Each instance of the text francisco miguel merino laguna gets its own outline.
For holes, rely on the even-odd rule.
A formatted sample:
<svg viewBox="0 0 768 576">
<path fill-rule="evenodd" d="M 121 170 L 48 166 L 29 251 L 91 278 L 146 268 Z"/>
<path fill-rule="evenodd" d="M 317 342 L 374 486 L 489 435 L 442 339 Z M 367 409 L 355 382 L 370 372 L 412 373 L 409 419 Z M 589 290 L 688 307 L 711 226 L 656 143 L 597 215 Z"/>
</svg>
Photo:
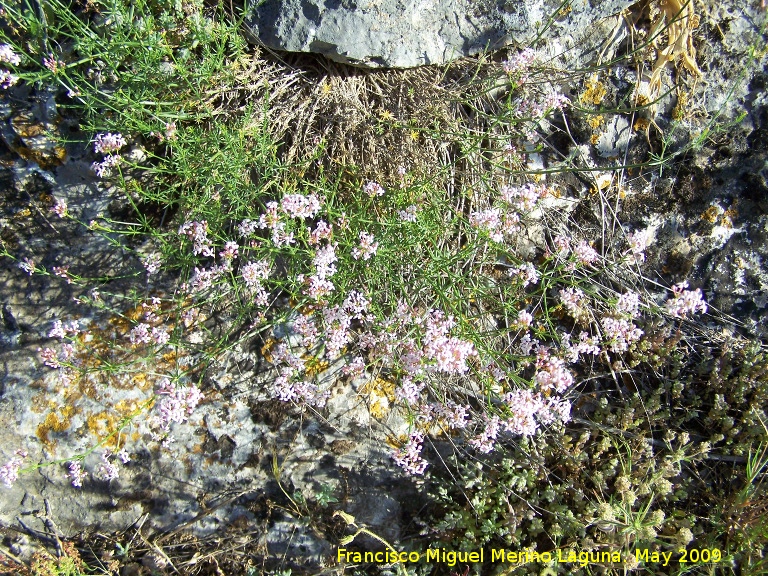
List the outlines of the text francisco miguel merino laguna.
<svg viewBox="0 0 768 576">
<path fill-rule="evenodd" d="M 447 564 L 450 568 L 458 564 L 475 563 L 482 563 L 486 560 L 485 549 L 480 549 L 472 552 L 437 549 L 430 549 L 422 553 L 414 551 L 408 552 L 391 550 L 374 552 L 358 552 L 339 547 L 337 551 L 337 563 L 374 563 L 381 564 L 430 562 Z M 536 552 L 528 550 L 512 551 L 504 549 L 490 549 L 490 562 L 498 562 L 518 564 L 535 563 L 549 564 L 554 561 L 561 563 L 576 563 L 583 567 L 590 564 L 603 563 L 622 563 L 621 553 L 617 551 L 609 552 L 581 551 L 558 549 L 553 552 Z M 666 566 L 670 561 L 672 553 L 661 553 L 644 549 L 636 549 L 634 557 L 642 562 L 658 562 Z"/>
</svg>

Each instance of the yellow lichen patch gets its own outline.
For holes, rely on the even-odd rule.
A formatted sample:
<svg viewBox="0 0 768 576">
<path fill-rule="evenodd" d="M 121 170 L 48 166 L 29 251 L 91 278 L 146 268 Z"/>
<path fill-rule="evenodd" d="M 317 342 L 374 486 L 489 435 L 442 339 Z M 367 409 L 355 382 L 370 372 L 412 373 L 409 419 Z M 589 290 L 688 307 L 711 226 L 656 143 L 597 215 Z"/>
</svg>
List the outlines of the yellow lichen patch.
<svg viewBox="0 0 768 576">
<path fill-rule="evenodd" d="M 395 383 L 380 376 L 365 384 L 361 389 L 361 393 L 366 394 L 374 394 L 378 396 L 387 398 L 392 403 L 395 399 L 394 390 L 395 392 Z"/>
<path fill-rule="evenodd" d="M 599 128 L 604 122 L 604 115 L 592 115 L 587 121 L 588 125 L 593 129 Z"/>
<path fill-rule="evenodd" d="M 590 140 L 591 144 L 596 146 L 599 142 L 600 138 L 600 134 L 592 134 L 592 137 L 591 135 Z"/>
<path fill-rule="evenodd" d="M 59 433 L 63 432 L 69 428 L 71 424 L 71 418 L 75 411 L 72 406 L 64 406 L 59 409 L 61 416 L 53 411 L 48 414 L 43 422 L 37 427 L 36 435 L 45 446 L 50 447 L 55 443 L 48 437 L 51 432 Z"/>
<path fill-rule="evenodd" d="M 306 376 L 310 378 L 326 370 L 330 366 L 329 362 L 320 359 L 314 356 L 310 355 L 306 355 L 302 358 L 305 363 L 305 370 Z"/>
<path fill-rule="evenodd" d="M 389 407 L 385 397 L 378 397 L 372 394 L 372 399 L 370 403 L 369 411 L 371 416 L 376 419 L 380 420 L 385 418 L 389 410 Z"/>
<path fill-rule="evenodd" d="M 273 359 L 271 351 L 278 342 L 273 338 L 269 336 L 260 350 L 262 355 L 268 362 L 272 363 Z"/>
<path fill-rule="evenodd" d="M 641 117 L 637 118 L 633 125 L 633 129 L 637 132 L 647 131 L 650 126 L 650 121 L 646 118 Z"/>
<path fill-rule="evenodd" d="M 114 406 L 115 411 L 119 413 L 123 417 L 127 417 L 135 413 L 139 408 L 142 404 L 138 400 L 133 399 L 129 400 L 122 400 L 117 402 Z"/>
<path fill-rule="evenodd" d="M 103 412 L 101 413 L 88 416 L 87 421 L 87 428 L 89 432 L 99 439 L 99 441 L 106 440 L 104 445 L 111 448 L 118 448 L 119 436 L 116 432 L 118 431 L 118 425 L 120 421 L 114 414 Z"/>
<path fill-rule="evenodd" d="M 733 228 L 733 218 L 737 217 L 738 211 L 734 208 L 730 208 L 725 211 L 721 217 L 720 221 L 720 225 L 725 228 L 729 229 Z"/>
<path fill-rule="evenodd" d="M 386 444 L 394 449 L 399 449 L 405 445 L 409 440 L 408 436 L 404 435 L 396 436 L 388 435 L 386 438 Z"/>
<path fill-rule="evenodd" d="M 36 413 L 42 413 L 47 410 L 51 410 L 55 408 L 55 403 L 51 400 L 50 400 L 45 392 L 41 392 L 33 396 L 31 403 L 31 410 Z"/>
<path fill-rule="evenodd" d="M 152 387 L 152 383 L 145 373 L 139 373 L 134 375 L 131 379 L 131 384 L 141 390 L 146 390 Z"/>
<path fill-rule="evenodd" d="M 715 206 L 711 206 L 705 210 L 701 215 L 701 219 L 711 223 L 715 223 L 719 214 L 719 209 Z"/>
<path fill-rule="evenodd" d="M 585 83 L 586 88 L 579 98 L 582 103 L 586 104 L 599 105 L 605 97 L 607 93 L 605 86 L 600 82 L 597 75 L 594 74 L 588 78 Z"/>
</svg>

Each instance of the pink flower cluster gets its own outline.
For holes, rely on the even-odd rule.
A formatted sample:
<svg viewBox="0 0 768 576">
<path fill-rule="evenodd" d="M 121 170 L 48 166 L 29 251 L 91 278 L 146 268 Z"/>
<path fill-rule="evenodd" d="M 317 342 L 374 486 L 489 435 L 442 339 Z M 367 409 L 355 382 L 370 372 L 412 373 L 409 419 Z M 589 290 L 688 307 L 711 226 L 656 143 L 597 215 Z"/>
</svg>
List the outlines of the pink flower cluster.
<svg viewBox="0 0 768 576">
<path fill-rule="evenodd" d="M 501 422 L 499 416 L 494 415 L 489 418 L 487 414 L 483 414 L 483 418 L 485 422 L 484 431 L 474 438 L 469 440 L 469 444 L 482 453 L 490 453 L 493 449 L 500 430 Z"/>
<path fill-rule="evenodd" d="M 119 152 L 120 149 L 127 144 L 125 139 L 120 133 L 104 133 L 102 134 L 98 134 L 95 139 L 94 149 L 97 154 L 113 154 Z"/>
<path fill-rule="evenodd" d="M 672 287 L 674 297 L 666 302 L 665 306 L 669 314 L 677 318 L 686 318 L 689 314 L 702 313 L 706 313 L 708 308 L 700 289 L 692 291 L 686 289 L 689 285 L 687 280 Z"/>
<path fill-rule="evenodd" d="M 626 238 L 629 244 L 629 248 L 630 252 L 629 257 L 631 261 L 639 264 L 645 261 L 645 251 L 651 242 L 651 233 L 645 230 L 640 230 L 627 234 Z"/>
<path fill-rule="evenodd" d="M 537 353 L 536 368 L 537 370 L 534 376 L 534 381 L 539 387 L 542 392 L 547 393 L 554 391 L 561 394 L 574 383 L 574 378 L 562 359 L 551 355 L 546 347 L 540 347 Z"/>
<path fill-rule="evenodd" d="M 571 334 L 563 334 L 561 337 L 561 346 L 569 362 L 574 363 L 578 361 L 581 354 L 589 354 L 595 356 L 600 354 L 601 350 L 596 339 L 583 330 L 579 335 L 578 343 L 571 344 Z"/>
<path fill-rule="evenodd" d="M 10 459 L 7 463 L 0 467 L 0 481 L 8 488 L 12 487 L 12 486 L 19 477 L 19 470 L 22 468 L 23 460 L 28 454 L 22 450 L 17 450 L 14 457 Z"/>
<path fill-rule="evenodd" d="M 100 162 L 93 162 L 90 169 L 100 178 L 107 178 L 111 176 L 114 168 L 120 164 L 121 160 L 121 156 L 117 155 L 108 155 Z"/>
<path fill-rule="evenodd" d="M 584 293 L 580 288 L 569 287 L 560 291 L 560 298 L 563 305 L 568 311 L 571 316 L 575 318 L 579 316 L 581 311 L 581 302 L 584 296 Z"/>
<path fill-rule="evenodd" d="M 48 334 L 48 337 L 53 338 L 64 338 L 69 335 L 76 335 L 80 333 L 79 325 L 77 319 L 64 324 L 59 320 L 55 320 L 51 329 Z"/>
<path fill-rule="evenodd" d="M 68 207 L 66 202 L 57 198 L 55 204 L 50 210 L 60 218 L 64 218 L 68 212 Z"/>
<path fill-rule="evenodd" d="M 69 471 L 67 475 L 71 482 L 72 486 L 77 488 L 81 488 L 86 477 L 87 477 L 87 473 L 82 469 L 81 464 L 77 461 L 71 461 L 68 466 Z"/>
<path fill-rule="evenodd" d="M 157 253 L 152 253 L 142 258 L 142 263 L 147 271 L 148 275 L 152 275 L 159 271 L 162 265 L 162 257 Z"/>
<path fill-rule="evenodd" d="M 140 323 L 132 329 L 129 335 L 130 342 L 133 344 L 145 343 L 143 344 L 153 343 L 162 346 L 168 343 L 170 336 L 167 330 L 161 327 L 153 327 L 149 324 L 145 323 Z"/>
<path fill-rule="evenodd" d="M 348 364 L 342 368 L 342 373 L 346 376 L 353 379 L 359 377 L 363 375 L 365 371 L 365 362 L 362 356 L 358 355 Z"/>
<path fill-rule="evenodd" d="M 0 88 L 7 89 L 14 85 L 19 81 L 19 77 L 16 76 L 9 72 L 8 70 L 0 69 Z"/>
<path fill-rule="evenodd" d="M 477 212 L 471 212 L 469 219 L 469 224 L 475 228 L 486 231 L 492 240 L 499 243 L 503 241 L 503 234 L 501 230 L 502 225 L 501 220 L 501 213 L 499 208 L 492 208 Z"/>
<path fill-rule="evenodd" d="M 302 336 L 303 340 L 302 345 L 306 348 L 310 348 L 314 347 L 318 340 L 318 332 L 316 323 L 313 315 L 299 314 L 293 324 L 293 331 Z"/>
<path fill-rule="evenodd" d="M 17 67 L 21 61 L 20 55 L 16 54 L 9 44 L 0 44 L 0 63 L 7 63 Z M 0 69 L 0 87 L 6 90 L 18 82 L 19 78 L 11 73 L 10 71 L 4 69 Z"/>
<path fill-rule="evenodd" d="M 362 231 L 359 234 L 360 245 L 352 250 L 352 257 L 357 260 L 368 260 L 378 251 L 379 243 L 374 241 L 374 236 L 368 232 Z"/>
<path fill-rule="evenodd" d="M 272 233 L 272 241 L 275 247 L 280 247 L 290 245 L 295 243 L 293 232 L 286 232 L 286 224 L 280 220 L 279 206 L 277 202 L 272 201 L 267 203 L 266 208 L 266 212 L 260 216 L 258 222 L 254 222 L 250 220 L 244 220 L 238 227 L 240 234 L 245 237 L 252 235 L 256 228 L 263 229 L 270 229 Z M 300 211 L 307 210 L 312 210 L 308 202 L 289 200 L 287 205 L 291 210 L 295 209 Z"/>
<path fill-rule="evenodd" d="M 402 468 L 410 475 L 422 475 L 428 465 L 427 461 L 421 456 L 424 433 L 415 431 L 410 434 L 409 439 L 404 446 L 399 449 L 393 451 L 392 457 L 396 464 Z"/>
<path fill-rule="evenodd" d="M 469 368 L 467 362 L 470 357 L 478 355 L 471 342 L 447 335 L 455 323 L 452 317 L 447 317 L 441 310 L 432 310 L 427 320 L 423 351 L 425 357 L 435 362 L 434 369 L 447 374 L 465 374 Z"/>
<path fill-rule="evenodd" d="M 383 196 L 385 193 L 385 189 L 381 185 L 374 181 L 370 181 L 363 186 L 363 190 L 367 195 L 371 197 L 378 196 Z"/>
<path fill-rule="evenodd" d="M 269 301 L 269 295 L 262 283 L 269 277 L 271 265 L 266 259 L 253 262 L 249 262 L 241 268 L 241 275 L 248 291 L 253 295 L 255 303 L 260 306 L 266 306 Z"/>
<path fill-rule="evenodd" d="M 620 314 L 626 314 L 635 319 L 639 314 L 640 301 L 638 292 L 629 291 L 619 297 L 615 307 L 616 311 Z"/>
<path fill-rule="evenodd" d="M 163 378 L 156 392 L 159 398 L 156 404 L 156 422 L 161 429 L 167 432 L 172 423 L 182 423 L 187 420 L 199 403 L 204 397 L 200 390 L 195 385 L 187 386 L 174 386 L 168 378 Z"/>
<path fill-rule="evenodd" d="M 209 290 L 220 277 L 230 270 L 230 266 L 226 264 L 211 267 L 207 269 L 203 268 L 195 267 L 193 273 L 192 277 L 186 287 L 192 294 L 198 294 Z"/>
<path fill-rule="evenodd" d="M 548 194 L 548 190 L 545 186 L 528 183 L 520 187 L 505 185 L 501 187 L 500 192 L 503 201 L 511 207 L 519 212 L 530 212 L 535 206 L 539 199 Z"/>
<path fill-rule="evenodd" d="M 272 362 L 279 367 L 279 374 L 274 383 L 274 397 L 284 402 L 295 401 L 320 408 L 324 406 L 330 396 L 330 391 L 320 391 L 316 383 L 301 378 L 305 368 L 304 363 L 300 357 L 290 351 L 284 343 L 280 343 L 272 352 Z"/>
<path fill-rule="evenodd" d="M 20 56 L 14 52 L 13 48 L 8 44 L 0 44 L 0 63 L 8 63 L 12 65 L 17 66 L 20 64 L 21 60 Z"/>
<path fill-rule="evenodd" d="M 536 55 L 534 49 L 527 48 L 522 51 L 514 55 L 509 56 L 507 60 L 502 63 L 502 67 L 505 72 L 513 76 L 519 84 L 525 83 L 528 78 L 528 71 L 534 60 Z"/>
<path fill-rule="evenodd" d="M 101 463 L 98 468 L 96 474 L 97 477 L 107 482 L 119 478 L 119 469 L 117 465 L 110 460 L 112 454 L 110 450 L 105 450 L 101 456 Z M 75 486 L 75 481 L 73 478 L 73 486 Z"/>
<path fill-rule="evenodd" d="M 398 211 L 398 216 L 401 221 L 408 222 L 417 222 L 417 205 L 410 205 L 404 210 Z"/>
<path fill-rule="evenodd" d="M 538 272 L 533 264 L 529 262 L 526 262 L 519 266 L 514 266 L 508 269 L 507 274 L 511 277 L 522 281 L 522 287 L 524 288 L 531 284 L 537 284 L 539 280 L 539 276 Z"/>
<path fill-rule="evenodd" d="M 537 201 L 547 193 L 546 187 L 534 185 L 530 183 L 519 187 L 504 185 L 500 188 L 501 206 L 497 206 L 481 211 L 477 211 L 470 214 L 469 222 L 471 226 L 483 230 L 488 233 L 493 241 L 502 242 L 505 236 L 510 236 L 519 231 L 522 214 L 529 212 L 534 208 Z"/>
<path fill-rule="evenodd" d="M 322 240 L 330 240 L 332 233 L 332 226 L 323 220 L 320 220 L 317 224 L 314 230 L 308 229 L 310 233 L 309 238 L 309 243 L 312 245 L 316 245 L 320 244 Z"/>
<path fill-rule="evenodd" d="M 628 320 L 624 318 L 615 318 L 608 316 L 601 319 L 601 324 L 603 328 L 605 341 L 607 346 L 610 351 L 618 353 L 624 352 L 628 350 L 630 345 L 639 340 L 644 332 Z"/>
<path fill-rule="evenodd" d="M 513 327 L 519 330 L 526 330 L 532 326 L 534 319 L 533 315 L 525 310 L 520 310 L 514 323 L 513 322 Z"/>
<path fill-rule="evenodd" d="M 320 210 L 321 206 L 319 198 L 313 194 L 306 196 L 299 194 L 289 194 L 284 196 L 281 202 L 281 207 L 285 214 L 293 218 L 313 218 Z"/>
<path fill-rule="evenodd" d="M 196 255 L 201 255 L 205 257 L 214 257 L 214 250 L 207 235 L 208 229 L 207 221 L 204 220 L 199 222 L 195 221 L 189 222 L 182 224 L 178 230 L 178 235 L 184 235 L 193 242 L 193 253 Z"/>
<path fill-rule="evenodd" d="M 584 265 L 590 265 L 596 262 L 600 257 L 598 253 L 585 241 L 581 240 L 574 249 L 574 254 L 579 262 Z"/>
</svg>

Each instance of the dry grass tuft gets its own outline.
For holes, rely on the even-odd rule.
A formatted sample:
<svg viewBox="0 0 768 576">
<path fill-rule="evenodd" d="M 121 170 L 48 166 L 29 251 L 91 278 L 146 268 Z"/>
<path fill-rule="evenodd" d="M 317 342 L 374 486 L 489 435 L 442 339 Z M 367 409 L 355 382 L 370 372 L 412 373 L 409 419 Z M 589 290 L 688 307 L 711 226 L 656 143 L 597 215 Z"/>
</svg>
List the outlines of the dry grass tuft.
<svg viewBox="0 0 768 576">
<path fill-rule="evenodd" d="M 224 84 L 210 91 L 208 106 L 217 115 L 231 115 L 256 102 L 258 112 L 253 121 L 256 125 L 267 124 L 270 135 L 280 144 L 280 155 L 288 162 L 310 157 L 323 147 L 317 163 L 336 174 L 342 167 L 351 183 L 357 185 L 364 180 L 375 180 L 385 185 L 398 181 L 398 168 L 402 166 L 412 174 L 431 179 L 448 190 L 472 189 L 479 180 L 480 173 L 470 174 L 481 164 L 476 154 L 467 163 L 460 160 L 481 149 L 502 149 L 505 144 L 521 139 L 521 131 L 511 122 L 500 122 L 499 117 L 511 118 L 505 74 L 494 58 L 466 58 L 444 67 L 423 67 L 406 70 L 367 70 L 335 63 L 310 55 L 278 56 L 256 50 L 247 61 L 237 63 L 237 72 Z M 439 168 L 457 164 L 459 168 L 441 177 Z M 484 138 L 482 146 L 478 146 L 481 134 Z"/>
</svg>

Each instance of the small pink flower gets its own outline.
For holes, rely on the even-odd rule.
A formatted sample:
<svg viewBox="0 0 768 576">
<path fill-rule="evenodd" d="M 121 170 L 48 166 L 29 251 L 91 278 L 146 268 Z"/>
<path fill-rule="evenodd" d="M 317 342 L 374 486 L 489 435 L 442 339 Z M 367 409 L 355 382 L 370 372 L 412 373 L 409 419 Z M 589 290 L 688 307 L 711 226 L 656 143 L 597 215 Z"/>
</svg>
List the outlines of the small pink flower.
<svg viewBox="0 0 768 576">
<path fill-rule="evenodd" d="M 87 473 L 82 470 L 80 463 L 76 461 L 69 462 L 69 471 L 67 475 L 71 481 L 72 486 L 77 488 L 81 488 L 83 484 L 83 480 L 87 477 Z"/>
<path fill-rule="evenodd" d="M 0 62 L 4 62 L 17 66 L 20 64 L 21 60 L 20 56 L 14 52 L 13 48 L 8 44 L 0 44 Z"/>
<path fill-rule="evenodd" d="M 357 260 L 368 260 L 377 252 L 379 244 L 374 241 L 374 236 L 366 232 L 362 231 L 359 234 L 360 245 L 352 250 L 352 256 Z"/>
<path fill-rule="evenodd" d="M 665 303 L 666 310 L 674 317 L 679 318 L 686 318 L 689 314 L 702 313 L 706 313 L 708 308 L 706 303 L 703 298 L 702 292 L 698 288 L 694 291 L 685 290 L 688 286 L 688 282 L 685 281 L 672 287 L 674 297 Z"/>
<path fill-rule="evenodd" d="M 378 196 L 382 196 L 385 194 L 385 190 L 378 182 L 370 181 L 363 186 L 364 192 L 371 197 Z"/>
<path fill-rule="evenodd" d="M 55 205 L 50 210 L 55 213 L 58 217 L 63 218 L 67 215 L 68 211 L 68 207 L 66 202 L 57 198 Z"/>
<path fill-rule="evenodd" d="M 105 133 L 103 134 L 98 134 L 95 139 L 94 149 L 97 154 L 111 154 L 119 152 L 120 149 L 127 144 L 125 139 L 120 133 Z"/>
<path fill-rule="evenodd" d="M 15 452 L 16 456 L 12 458 L 4 465 L 0 469 L 0 481 L 9 489 L 19 477 L 19 471 L 23 463 L 22 458 L 26 457 L 27 453 L 22 450 L 18 450 Z"/>
<path fill-rule="evenodd" d="M 148 275 L 153 275 L 161 268 L 162 264 L 162 259 L 160 255 L 156 253 L 153 253 L 146 256 L 142 259 L 142 263 L 146 270 Z"/>
<path fill-rule="evenodd" d="M 411 433 L 408 442 L 401 448 L 396 450 L 392 453 L 392 457 L 397 465 L 404 469 L 409 475 L 419 475 L 423 474 L 428 464 L 421 455 L 422 445 L 424 438 L 423 433 L 417 431 Z"/>
<path fill-rule="evenodd" d="M 18 267 L 31 276 L 35 271 L 35 262 L 29 258 L 24 258 L 24 260 L 18 263 Z"/>
<path fill-rule="evenodd" d="M 238 251 L 239 247 L 237 243 L 233 241 L 230 241 L 225 244 L 224 251 L 220 252 L 220 256 L 226 260 L 232 260 L 238 257 Z"/>
<path fill-rule="evenodd" d="M 518 314 L 517 318 L 513 325 L 516 329 L 521 330 L 527 330 L 532 324 L 534 319 L 532 315 L 528 312 L 524 310 L 520 310 Z"/>
<path fill-rule="evenodd" d="M 574 249 L 574 253 L 581 264 L 590 265 L 599 260 L 599 254 L 585 241 L 580 241 Z"/>
<path fill-rule="evenodd" d="M 43 349 L 37 349 L 45 365 L 55 369 L 62 367 L 58 360 L 58 355 L 56 351 L 51 348 L 47 347 Z"/>
</svg>

